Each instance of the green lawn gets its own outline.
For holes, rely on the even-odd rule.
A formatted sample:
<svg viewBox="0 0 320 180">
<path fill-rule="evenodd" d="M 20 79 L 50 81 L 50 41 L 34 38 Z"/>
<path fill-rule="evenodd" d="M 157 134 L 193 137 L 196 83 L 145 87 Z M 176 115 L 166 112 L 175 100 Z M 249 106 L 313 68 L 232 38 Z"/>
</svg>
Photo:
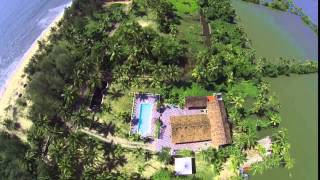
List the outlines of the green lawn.
<svg viewBox="0 0 320 180">
<path fill-rule="evenodd" d="M 257 86 L 256 86 L 251 82 L 247 81 L 243 81 L 238 84 L 234 85 L 229 91 L 231 93 L 238 94 L 242 94 L 246 97 L 257 97 L 259 93 Z"/>
<path fill-rule="evenodd" d="M 197 0 L 169 0 L 174 6 L 177 10 L 179 12 L 189 14 L 194 13 L 198 11 L 199 7 L 197 3 Z"/>
<path fill-rule="evenodd" d="M 121 89 L 119 85 L 115 84 L 111 84 L 111 85 L 106 96 L 104 96 L 103 101 L 102 108 L 102 112 L 101 112 L 97 114 L 100 119 L 101 124 L 102 123 L 111 123 L 116 126 L 115 127 L 116 131 L 115 130 L 115 135 L 121 137 L 126 138 L 130 129 L 130 120 L 131 116 L 133 99 L 134 95 L 133 92 L 148 92 L 156 94 L 159 93 L 159 90 L 155 89 L 140 87 L 136 87 L 129 89 L 125 90 Z M 124 118 L 124 117 L 120 115 L 125 113 L 128 118 Z M 105 110 L 103 106 L 107 106 L 109 110 Z"/>
<path fill-rule="evenodd" d="M 216 175 L 213 170 L 212 166 L 206 162 L 204 160 L 200 154 L 198 153 L 195 154 L 196 171 L 196 177 L 200 178 L 201 179 L 212 180 Z"/>
<path fill-rule="evenodd" d="M 196 57 L 199 52 L 200 51 L 204 49 L 205 49 L 205 47 L 202 34 L 202 28 L 201 26 L 198 12 L 195 12 L 191 14 L 184 14 L 182 13 L 178 14 L 180 17 L 180 23 L 177 27 L 178 31 L 177 37 L 186 48 L 187 48 L 188 52 L 187 54 L 188 58 L 188 63 L 186 67 L 185 68 L 185 73 L 183 79 L 187 81 L 192 78 L 191 77 L 191 73 L 196 63 Z"/>
</svg>

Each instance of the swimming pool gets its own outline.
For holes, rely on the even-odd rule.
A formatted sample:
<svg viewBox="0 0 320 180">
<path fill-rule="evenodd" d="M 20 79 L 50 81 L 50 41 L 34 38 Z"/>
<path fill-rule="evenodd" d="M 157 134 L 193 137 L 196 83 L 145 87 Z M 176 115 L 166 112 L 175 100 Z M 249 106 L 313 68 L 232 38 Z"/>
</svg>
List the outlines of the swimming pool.
<svg viewBox="0 0 320 180">
<path fill-rule="evenodd" d="M 138 124 L 138 132 L 144 137 L 151 133 L 151 126 L 152 110 L 153 104 L 149 103 L 144 103 L 140 105 L 140 112 Z"/>
</svg>

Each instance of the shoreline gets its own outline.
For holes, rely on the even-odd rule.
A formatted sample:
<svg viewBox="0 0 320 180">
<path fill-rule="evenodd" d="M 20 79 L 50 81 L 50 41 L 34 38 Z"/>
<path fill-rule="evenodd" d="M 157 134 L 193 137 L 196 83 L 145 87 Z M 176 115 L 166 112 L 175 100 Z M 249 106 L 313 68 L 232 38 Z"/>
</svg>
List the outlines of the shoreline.
<svg viewBox="0 0 320 180">
<path fill-rule="evenodd" d="M 25 67 L 27 67 L 30 61 L 33 56 L 39 49 L 38 42 L 46 39 L 50 36 L 50 32 L 51 28 L 57 26 L 57 23 L 62 20 L 65 10 L 59 13 L 49 25 L 49 26 L 45 28 L 24 54 L 17 64 L 13 71 L 10 73 L 10 77 L 6 80 L 0 95 L 0 123 L 7 117 L 7 113 L 5 109 L 10 105 L 14 105 L 20 94 L 25 94 L 25 89 L 24 85 L 27 81 L 26 76 L 24 72 Z M 31 127 L 32 123 L 31 121 L 26 119 L 22 117 L 18 117 L 18 122 L 21 126 L 21 130 L 26 130 Z"/>
</svg>

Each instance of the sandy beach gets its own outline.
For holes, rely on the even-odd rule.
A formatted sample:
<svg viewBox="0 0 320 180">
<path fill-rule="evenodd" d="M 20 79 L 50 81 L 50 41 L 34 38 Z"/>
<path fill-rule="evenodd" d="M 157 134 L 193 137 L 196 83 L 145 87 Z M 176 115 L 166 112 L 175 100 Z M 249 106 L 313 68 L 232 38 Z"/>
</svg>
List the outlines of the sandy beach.
<svg viewBox="0 0 320 180">
<path fill-rule="evenodd" d="M 39 47 L 37 42 L 43 40 L 47 39 L 50 34 L 50 29 L 55 26 L 56 26 L 58 22 L 62 19 L 64 12 L 63 10 L 53 21 L 40 35 L 33 43 L 31 46 L 24 55 L 22 59 L 20 61 L 15 70 L 11 75 L 11 77 L 7 80 L 3 91 L 0 95 L 0 123 L 6 118 L 10 118 L 11 115 L 7 113 L 5 109 L 10 105 L 14 106 L 16 101 L 19 96 L 19 93 L 23 95 L 25 91 L 24 84 L 26 84 L 26 80 L 27 80 L 24 73 L 24 69 L 29 63 L 32 57 L 37 51 Z M 21 127 L 21 131 L 24 132 L 31 127 L 32 124 L 30 120 L 29 120 L 24 116 L 19 116 L 18 119 L 18 123 L 20 123 Z M 26 112 L 22 112 L 22 114 L 26 114 Z M 20 138 L 25 139 L 23 138 L 19 135 Z"/>
</svg>

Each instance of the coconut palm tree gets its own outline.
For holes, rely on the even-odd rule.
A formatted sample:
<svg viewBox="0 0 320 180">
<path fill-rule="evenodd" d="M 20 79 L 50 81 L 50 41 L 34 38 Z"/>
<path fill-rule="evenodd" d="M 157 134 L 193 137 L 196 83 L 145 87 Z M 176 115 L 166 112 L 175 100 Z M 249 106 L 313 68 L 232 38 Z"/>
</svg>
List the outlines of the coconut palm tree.
<svg viewBox="0 0 320 180">
<path fill-rule="evenodd" d="M 86 107 L 81 106 L 78 112 L 74 112 L 71 118 L 71 120 L 72 124 L 80 128 L 84 127 L 88 127 L 93 123 L 93 119 L 94 118 L 90 117 L 91 115 L 92 114 L 88 112 L 85 108 Z"/>
<path fill-rule="evenodd" d="M 233 108 L 230 108 L 228 113 L 229 119 L 235 124 L 233 125 L 237 125 L 239 122 L 241 118 L 241 114 L 239 113 L 237 109 Z"/>
<path fill-rule="evenodd" d="M 257 163 L 256 163 L 251 166 L 250 169 L 253 175 L 260 174 L 262 174 L 265 169 L 265 164 L 261 162 Z"/>
<path fill-rule="evenodd" d="M 281 118 L 279 114 L 277 113 L 272 113 L 269 118 L 270 121 L 269 122 L 272 126 L 276 127 L 277 126 L 281 123 Z"/>
<path fill-rule="evenodd" d="M 63 96 L 65 104 L 65 108 L 67 108 L 71 106 L 74 102 L 76 97 L 76 93 L 73 85 L 69 85 L 71 86 L 68 86 L 64 88 L 62 96 Z"/>
<path fill-rule="evenodd" d="M 234 105 L 236 109 L 242 109 L 244 107 L 244 103 L 245 101 L 243 96 L 239 94 L 240 95 L 233 95 L 232 93 L 229 97 L 230 101 L 230 103 Z"/>
<path fill-rule="evenodd" d="M 74 166 L 73 162 L 71 160 L 71 155 L 69 154 L 63 154 L 61 159 L 58 162 L 58 166 L 61 173 L 60 176 L 61 179 L 71 179 L 73 177 Z"/>
</svg>

